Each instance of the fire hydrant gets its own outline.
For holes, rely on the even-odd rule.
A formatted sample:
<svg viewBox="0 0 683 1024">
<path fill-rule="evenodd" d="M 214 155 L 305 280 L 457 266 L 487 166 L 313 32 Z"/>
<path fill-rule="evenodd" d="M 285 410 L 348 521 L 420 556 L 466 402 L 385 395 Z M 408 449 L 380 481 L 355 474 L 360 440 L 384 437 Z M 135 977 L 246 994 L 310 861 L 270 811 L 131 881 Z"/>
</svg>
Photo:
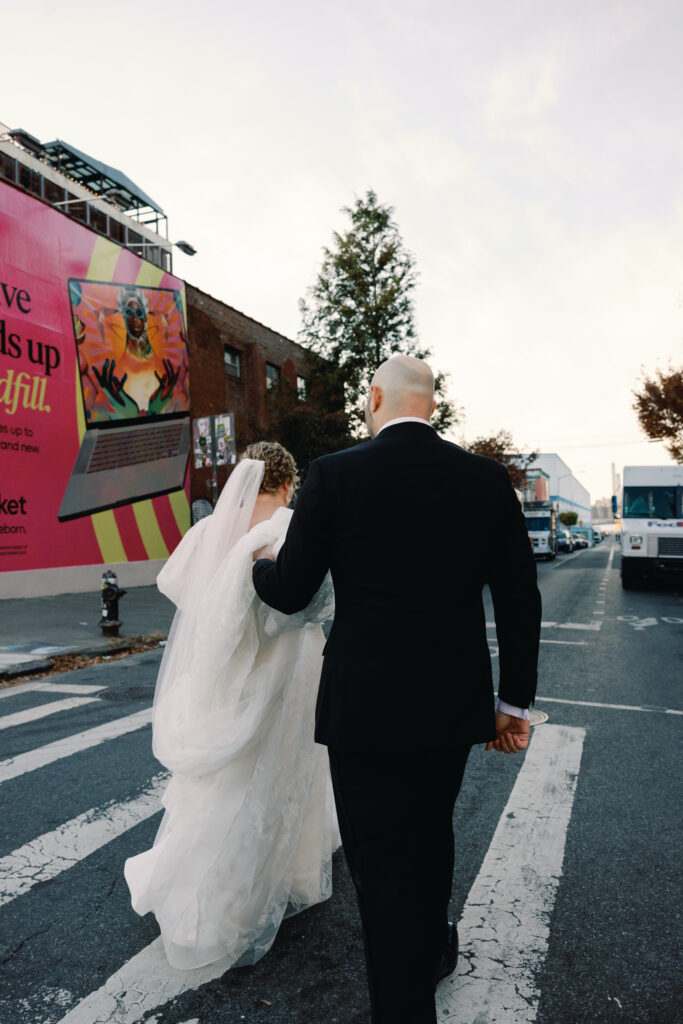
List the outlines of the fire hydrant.
<svg viewBox="0 0 683 1024">
<path fill-rule="evenodd" d="M 102 576 L 102 588 L 101 592 L 102 602 L 101 618 L 99 624 L 105 637 L 118 637 L 121 624 L 119 620 L 119 610 L 118 606 L 119 600 L 126 594 L 125 590 L 119 588 L 117 575 L 112 570 L 106 570 Z"/>
</svg>

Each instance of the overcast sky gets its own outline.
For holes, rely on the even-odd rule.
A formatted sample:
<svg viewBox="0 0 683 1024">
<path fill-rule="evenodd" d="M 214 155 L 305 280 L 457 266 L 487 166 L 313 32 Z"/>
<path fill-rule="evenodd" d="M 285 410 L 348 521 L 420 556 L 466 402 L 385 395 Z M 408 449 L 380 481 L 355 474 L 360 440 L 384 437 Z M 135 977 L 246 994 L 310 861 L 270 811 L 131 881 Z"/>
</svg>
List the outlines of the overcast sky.
<svg viewBox="0 0 683 1024">
<path fill-rule="evenodd" d="M 631 407 L 631 390 L 641 370 L 683 361 L 683 134 L 679 128 L 683 84 L 683 4 L 678 0 L 350 0 L 340 3 L 265 0 L 253 5 L 226 0 L 149 0 L 96 7 L 83 1 L 35 2 L 3 11 L 3 79 L 0 121 L 49 141 L 57 137 L 122 170 L 166 210 L 172 239 L 188 239 L 199 251 L 191 258 L 175 253 L 176 274 L 293 339 L 299 328 L 298 300 L 313 282 L 332 232 L 346 226 L 340 209 L 371 188 L 390 206 L 421 273 L 416 308 L 420 341 L 433 350 L 433 365 L 451 373 L 451 394 L 466 411 L 455 440 L 510 429 L 519 446 L 559 452 L 594 498 L 612 493 L 610 465 L 670 462 L 661 445 L 644 443 Z"/>
</svg>

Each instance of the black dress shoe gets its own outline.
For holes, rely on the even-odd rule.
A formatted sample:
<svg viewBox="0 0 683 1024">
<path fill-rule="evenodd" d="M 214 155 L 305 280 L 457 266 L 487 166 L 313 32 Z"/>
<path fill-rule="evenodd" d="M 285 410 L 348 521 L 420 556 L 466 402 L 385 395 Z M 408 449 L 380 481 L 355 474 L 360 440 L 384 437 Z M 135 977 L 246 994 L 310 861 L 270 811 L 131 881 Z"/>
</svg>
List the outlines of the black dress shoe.
<svg viewBox="0 0 683 1024">
<path fill-rule="evenodd" d="M 456 925 L 452 922 L 448 922 L 448 941 L 446 946 L 441 955 L 435 975 L 435 986 L 454 971 L 456 967 L 458 958 L 458 935 Z"/>
</svg>

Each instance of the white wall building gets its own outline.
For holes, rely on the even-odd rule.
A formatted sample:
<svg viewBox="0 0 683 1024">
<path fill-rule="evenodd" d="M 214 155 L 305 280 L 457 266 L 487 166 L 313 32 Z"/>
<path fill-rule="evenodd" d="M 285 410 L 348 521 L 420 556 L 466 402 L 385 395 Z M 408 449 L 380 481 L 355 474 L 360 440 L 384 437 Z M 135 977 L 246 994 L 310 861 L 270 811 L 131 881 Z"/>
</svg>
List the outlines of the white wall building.
<svg viewBox="0 0 683 1024">
<path fill-rule="evenodd" d="M 574 476 L 569 468 L 557 454 L 551 453 L 545 453 L 539 455 L 529 470 L 540 469 L 549 476 L 549 484 L 550 500 L 558 502 L 558 512 L 576 512 L 578 516 L 578 522 L 590 527 L 592 520 L 590 494 Z"/>
</svg>

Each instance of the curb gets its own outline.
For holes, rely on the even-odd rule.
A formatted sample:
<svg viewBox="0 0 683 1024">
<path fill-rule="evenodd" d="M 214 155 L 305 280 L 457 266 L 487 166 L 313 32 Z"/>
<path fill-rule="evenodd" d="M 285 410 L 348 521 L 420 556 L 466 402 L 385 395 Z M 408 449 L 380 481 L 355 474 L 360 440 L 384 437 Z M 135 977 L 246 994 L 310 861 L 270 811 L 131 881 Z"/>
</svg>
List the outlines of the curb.
<svg viewBox="0 0 683 1024">
<path fill-rule="evenodd" d="M 132 650 L 133 640 L 127 641 L 122 639 L 121 642 L 113 641 L 105 641 L 99 644 L 93 644 L 87 647 L 75 647 L 68 650 L 47 660 L 38 660 L 30 662 L 23 662 L 0 669 L 0 683 L 21 677 L 51 670 L 54 666 L 54 662 L 64 656 L 77 656 L 92 658 L 121 653 L 126 653 Z"/>
<path fill-rule="evenodd" d="M 0 682 L 13 679 L 25 675 L 29 675 L 50 670 L 52 667 L 52 661 L 34 661 L 32 662 L 25 662 L 10 666 L 0 671 Z"/>
</svg>

